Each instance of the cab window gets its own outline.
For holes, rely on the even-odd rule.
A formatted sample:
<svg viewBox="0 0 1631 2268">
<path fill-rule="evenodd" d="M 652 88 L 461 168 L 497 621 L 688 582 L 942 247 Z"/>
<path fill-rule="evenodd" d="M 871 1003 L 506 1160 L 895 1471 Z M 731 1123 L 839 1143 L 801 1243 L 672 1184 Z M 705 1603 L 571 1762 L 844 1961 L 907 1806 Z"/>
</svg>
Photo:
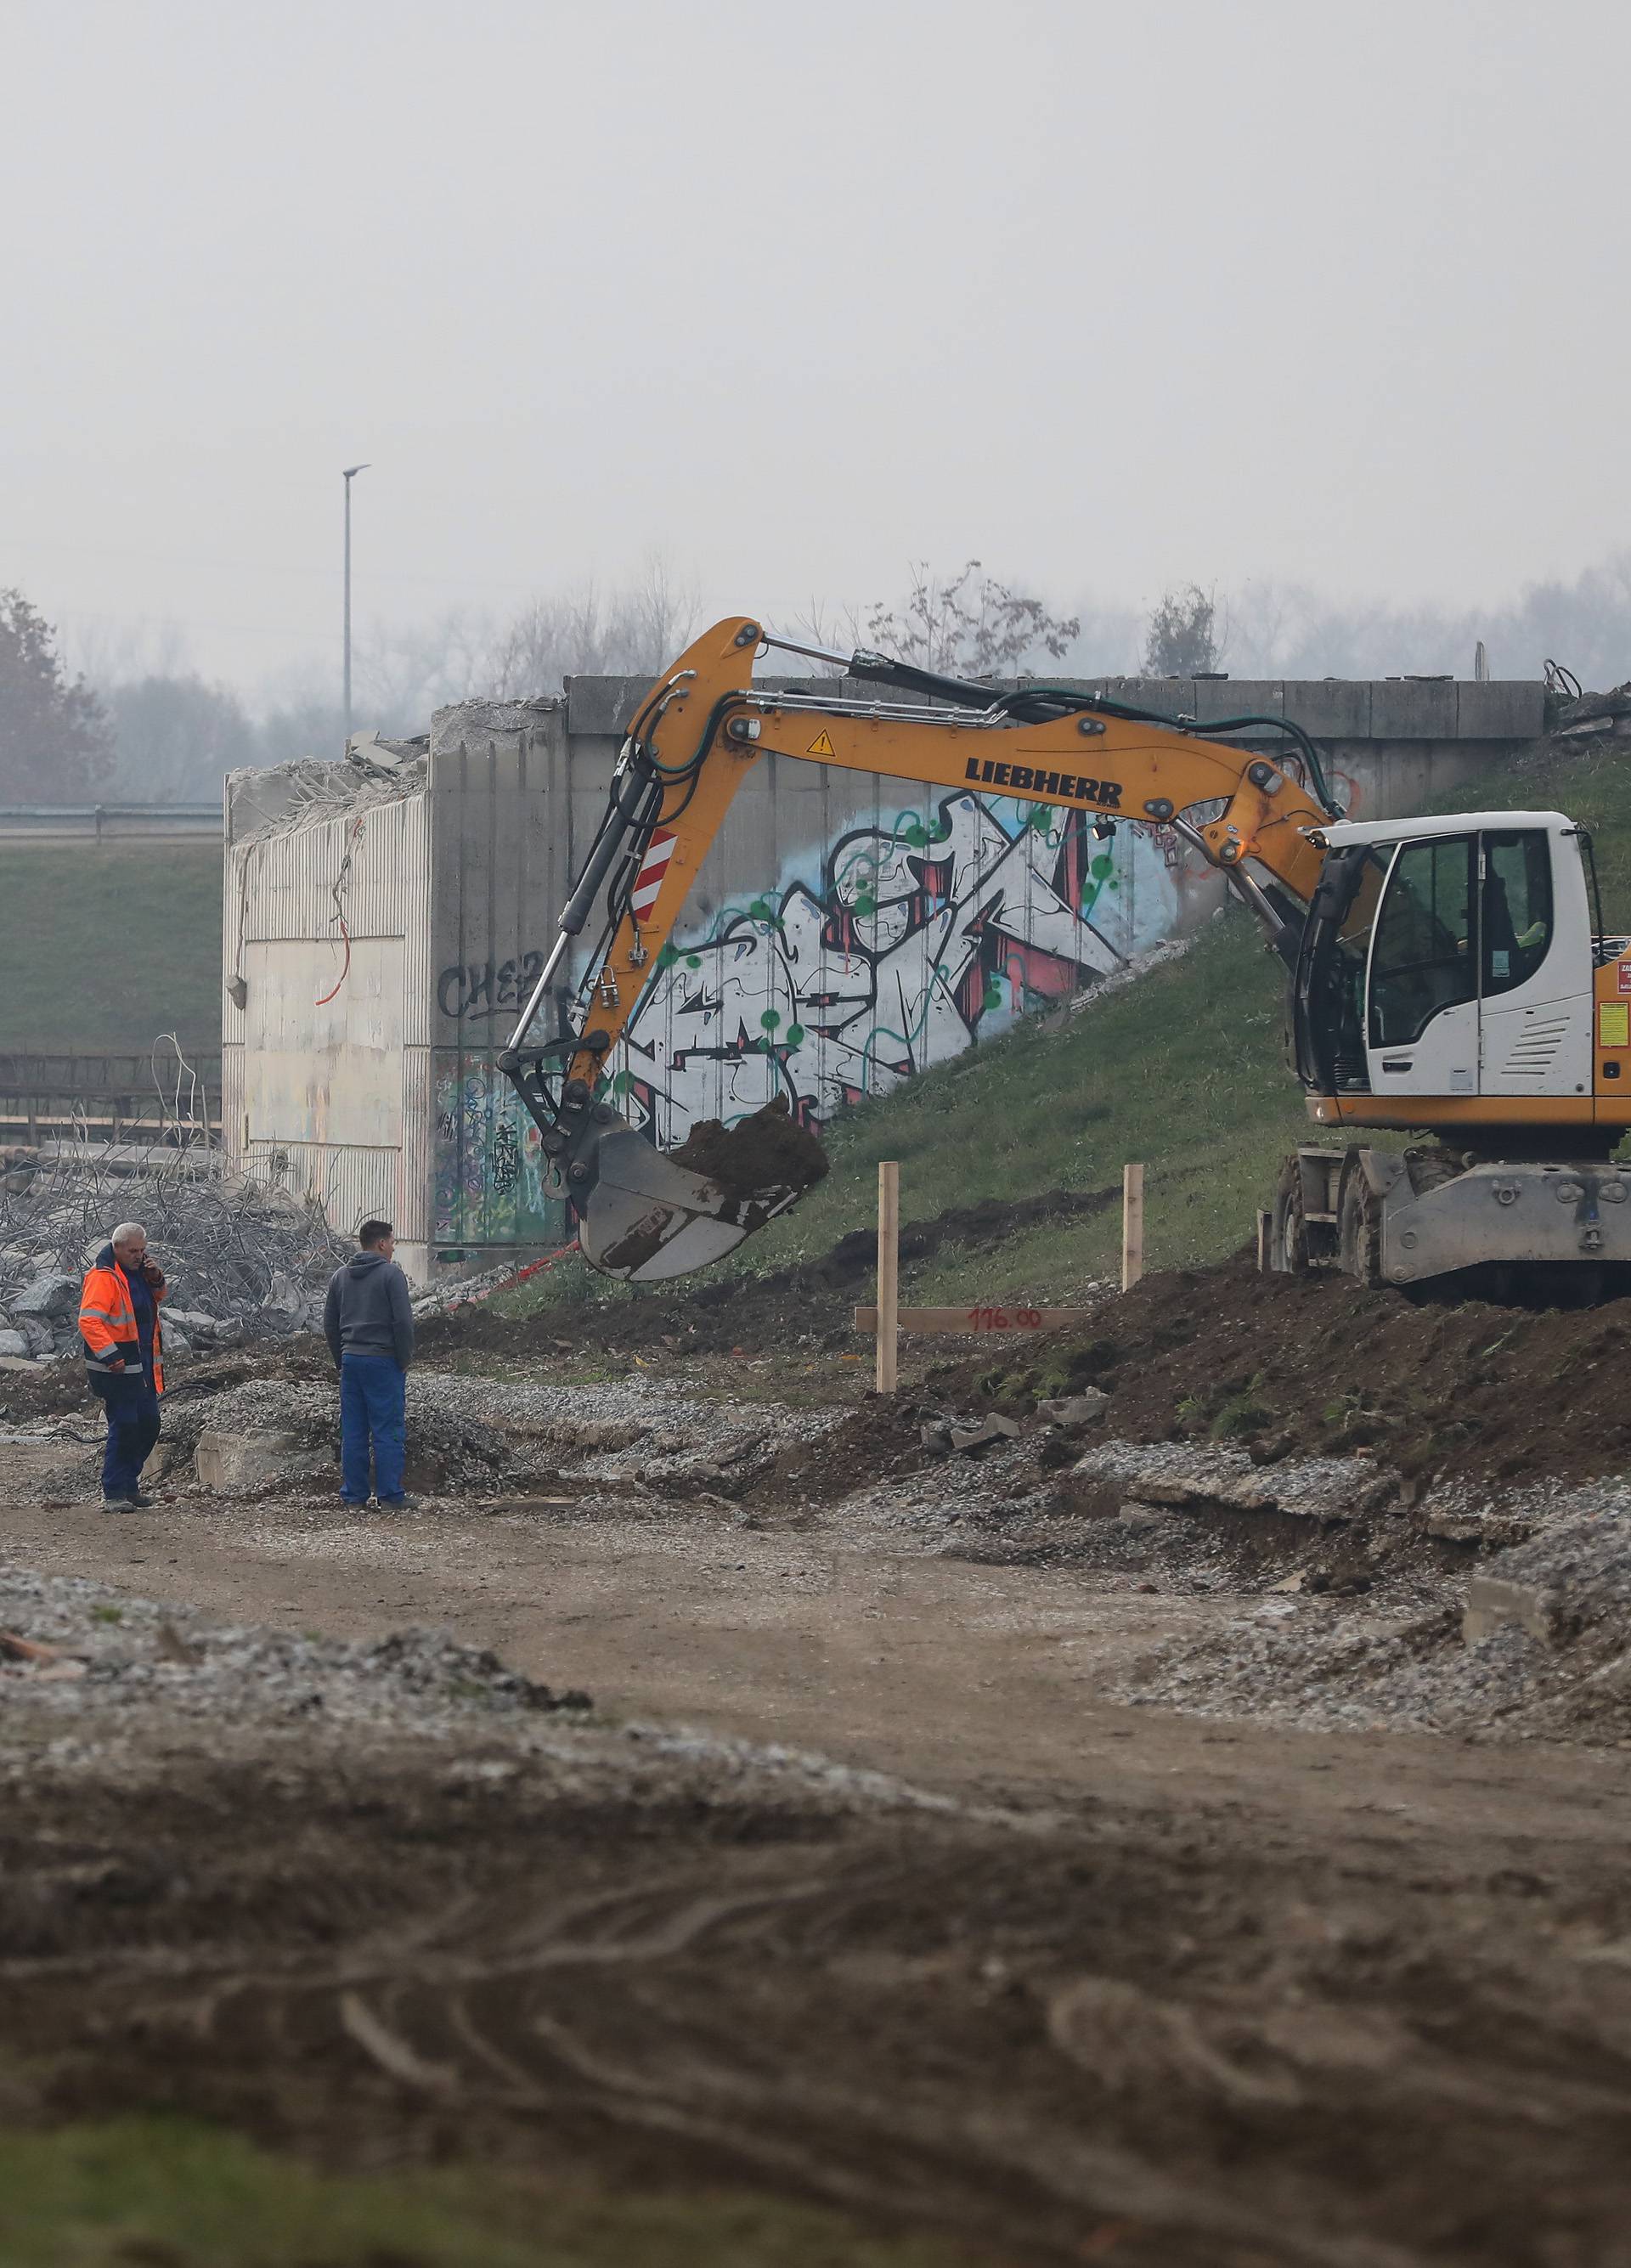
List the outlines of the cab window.
<svg viewBox="0 0 1631 2268">
<path fill-rule="evenodd" d="M 1473 841 L 1465 836 L 1435 838 L 1403 845 L 1396 857 L 1380 909 L 1371 960 L 1369 997 L 1369 1037 L 1372 1047 L 1409 1046 L 1443 1009 L 1477 998 L 1478 964 L 1472 943 Z"/>
<path fill-rule="evenodd" d="M 1516 830 L 1484 836 L 1485 872 L 1481 929 L 1484 995 L 1487 997 L 1512 990 L 1535 975 L 1549 947 L 1554 929 L 1551 865 L 1548 836 L 1539 830 Z"/>
</svg>

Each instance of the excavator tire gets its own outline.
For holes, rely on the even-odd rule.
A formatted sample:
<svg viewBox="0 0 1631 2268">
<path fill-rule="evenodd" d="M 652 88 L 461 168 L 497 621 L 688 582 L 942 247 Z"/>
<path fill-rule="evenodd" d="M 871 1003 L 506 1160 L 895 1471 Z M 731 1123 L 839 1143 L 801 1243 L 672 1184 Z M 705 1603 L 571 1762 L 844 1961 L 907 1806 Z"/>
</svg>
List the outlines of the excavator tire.
<svg viewBox="0 0 1631 2268">
<path fill-rule="evenodd" d="M 1363 1169 L 1361 1151 L 1350 1147 L 1344 1162 L 1339 1197 L 1339 1264 L 1342 1271 L 1369 1289 L 1379 1289 L 1382 1284 L 1380 1204 Z"/>
<path fill-rule="evenodd" d="M 1276 1187 L 1271 1223 L 1270 1271 L 1297 1276 L 1309 1274 L 1312 1265 L 1304 1208 L 1302 1176 L 1297 1156 L 1294 1153 L 1282 1166 Z"/>
</svg>

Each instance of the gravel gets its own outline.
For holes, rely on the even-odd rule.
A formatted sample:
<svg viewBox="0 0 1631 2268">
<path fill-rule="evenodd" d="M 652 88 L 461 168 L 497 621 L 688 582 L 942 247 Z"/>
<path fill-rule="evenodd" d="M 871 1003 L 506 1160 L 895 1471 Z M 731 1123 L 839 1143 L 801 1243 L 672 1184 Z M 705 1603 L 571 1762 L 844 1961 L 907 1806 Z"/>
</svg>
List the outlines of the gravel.
<svg viewBox="0 0 1631 2268">
<path fill-rule="evenodd" d="M 408 1629 L 366 1646 L 262 1628 L 214 1625 L 197 1615 L 106 1591 L 90 1580 L 46 1577 L 12 1566 L 0 1566 L 0 1630 L 56 1648 L 77 1674 L 63 1675 L 58 1664 L 7 1659 L 0 1645 L 0 1696 L 24 1693 L 67 1712 L 91 1705 L 122 1708 L 161 1696 L 173 1713 L 219 1722 L 269 1713 L 322 1714 L 324 1722 L 407 1720 L 475 1709 L 491 1712 L 588 1709 L 588 1697 L 574 1692 L 559 1696 L 504 1665 L 492 1653 L 461 1646 L 444 1631 Z"/>
<path fill-rule="evenodd" d="M 1480 1572 L 1544 1592 L 1552 1609 L 1553 1638 L 1545 1642 L 1507 1623 L 1472 1645 L 1461 1638 L 1462 1581 L 1453 1582 L 1413 1611 L 1338 1612 L 1328 1599 L 1288 1596 L 1254 1607 L 1199 1643 L 1171 1642 L 1133 1668 L 1114 1697 L 1214 1717 L 1246 1715 L 1335 1727 L 1586 1738 L 1605 1742 L 1631 1739 L 1631 1491 L 1617 1483 L 1555 1493 L 1553 1522 L 1524 1546 L 1479 1558 Z"/>
</svg>

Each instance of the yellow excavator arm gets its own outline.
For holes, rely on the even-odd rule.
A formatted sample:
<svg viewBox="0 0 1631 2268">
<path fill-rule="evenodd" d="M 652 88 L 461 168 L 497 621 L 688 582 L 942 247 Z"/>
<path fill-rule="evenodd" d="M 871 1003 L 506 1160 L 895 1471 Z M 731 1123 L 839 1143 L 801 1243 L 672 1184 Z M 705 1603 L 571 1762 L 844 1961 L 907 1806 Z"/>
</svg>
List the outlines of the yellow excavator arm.
<svg viewBox="0 0 1631 2268">
<path fill-rule="evenodd" d="M 575 1204 L 585 1254 L 607 1273 L 647 1281 L 708 1263 L 795 1200 L 813 1175 L 786 1174 L 758 1188 L 728 1186 L 665 1158 L 625 1124 L 601 1095 L 605 1060 L 631 1019 L 742 779 L 765 754 L 1081 811 L 1108 826 L 1123 821 L 1171 827 L 1230 878 L 1275 939 L 1293 939 L 1325 863 L 1322 828 L 1336 816 L 1312 742 L 1273 718 L 1221 719 L 1210 731 L 1280 729 L 1295 743 L 1293 769 L 1107 698 L 1040 684 L 1004 694 L 868 653 L 842 656 L 770 637 L 755 620 L 735 617 L 713 626 L 680 656 L 635 713 L 619 759 L 604 821 L 561 920 L 560 933 L 500 1064 L 537 1123 L 558 1190 Z M 887 701 L 755 688 L 753 663 L 766 645 L 827 661 L 891 689 Z M 574 1029 L 539 1047 L 528 1036 L 565 956 L 605 892 L 607 932 L 579 990 Z M 1223 806 L 1197 825 L 1187 815 L 1197 805 Z"/>
</svg>

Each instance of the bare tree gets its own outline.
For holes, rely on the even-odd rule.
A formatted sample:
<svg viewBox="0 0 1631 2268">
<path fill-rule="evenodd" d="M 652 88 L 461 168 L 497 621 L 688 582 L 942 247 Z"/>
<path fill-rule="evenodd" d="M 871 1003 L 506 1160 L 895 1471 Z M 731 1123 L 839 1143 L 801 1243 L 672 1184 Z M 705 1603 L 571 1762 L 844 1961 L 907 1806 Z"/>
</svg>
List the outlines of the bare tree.
<svg viewBox="0 0 1631 2268">
<path fill-rule="evenodd" d="M 910 593 L 902 606 L 875 603 L 864 618 L 867 642 L 897 657 L 938 673 L 979 677 L 1017 674 L 1037 654 L 1058 661 L 1081 633 L 1080 618 L 1055 618 L 1037 599 L 1026 597 L 985 571 L 978 559 L 969 559 L 954 576 L 940 577 L 924 561 L 911 563 Z"/>
<path fill-rule="evenodd" d="M 599 674 L 653 674 L 683 651 L 693 637 L 699 602 L 694 592 L 677 583 L 665 562 L 653 557 L 638 580 L 603 596 L 593 582 L 535 601 L 497 635 L 490 655 L 485 688 L 499 698 L 556 693 L 567 675 Z"/>
<path fill-rule="evenodd" d="M 217 796 L 226 771 L 259 760 L 260 738 L 235 694 L 197 677 L 152 674 L 113 686 L 105 696 L 116 744 L 114 783 L 122 794 L 141 802 L 203 800 Z"/>
</svg>

